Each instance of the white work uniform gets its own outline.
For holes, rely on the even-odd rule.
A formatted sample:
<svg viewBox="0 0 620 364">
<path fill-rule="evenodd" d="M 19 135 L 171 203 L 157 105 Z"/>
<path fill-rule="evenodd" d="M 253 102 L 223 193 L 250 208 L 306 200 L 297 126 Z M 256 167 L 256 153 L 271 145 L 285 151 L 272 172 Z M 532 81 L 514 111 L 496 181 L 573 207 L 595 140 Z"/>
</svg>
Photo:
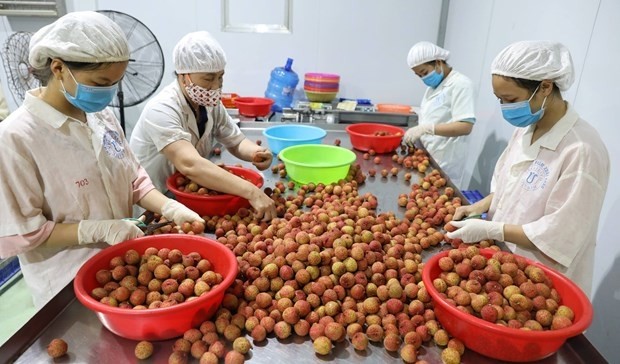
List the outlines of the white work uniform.
<svg viewBox="0 0 620 364">
<path fill-rule="evenodd" d="M 175 172 L 175 167 L 161 151 L 168 145 L 179 140 L 185 140 L 191 143 L 202 157 L 208 158 L 212 150 L 216 140 L 228 148 L 237 146 L 245 137 L 229 115 L 221 103 L 213 109 L 207 108 L 208 119 L 203 136 L 199 138 L 199 131 L 195 115 L 183 94 L 177 81 L 176 79 L 147 103 L 130 137 L 130 145 L 136 156 L 147 172 L 157 189 L 163 192 L 167 191 L 166 179 Z"/>
<path fill-rule="evenodd" d="M 116 118 L 110 110 L 87 114 L 87 124 L 71 118 L 61 113 L 39 98 L 40 90 L 32 90 L 27 93 L 22 106 L 0 124 L 0 207 L 0 236 L 24 235 L 37 230 L 48 221 L 59 223 L 77 223 L 82 220 L 120 219 L 131 216 L 133 197 L 132 183 L 136 178 L 139 165 L 130 149 Z M 18 256 L 24 278 L 33 296 L 35 306 L 40 307 L 52 298 L 73 279 L 82 264 L 108 244 L 101 243 L 61 248 L 51 248 L 39 245 L 22 248 L 11 253 Z"/>
<path fill-rule="evenodd" d="M 453 69 L 437 88 L 428 88 L 425 93 L 420 106 L 419 124 L 432 124 L 437 125 L 466 120 L 475 121 L 474 104 L 474 89 L 471 80 Z M 448 137 L 433 135 L 422 135 L 421 141 L 429 153 L 458 188 L 463 188 L 464 165 L 467 157 L 467 141 L 466 136 Z"/>
<path fill-rule="evenodd" d="M 545 134 L 531 145 L 531 140 L 535 126 L 516 129 L 507 147 L 497 162 L 491 187 L 494 194 L 489 214 L 493 221 L 500 221 L 509 224 L 523 225 L 524 232 L 537 249 L 529 250 L 507 242 L 508 247 L 515 253 L 540 262 L 561 272 L 578 284 L 588 296 L 591 290 L 595 247 L 599 218 L 609 178 L 610 166 L 608 153 L 597 131 L 577 114 L 569 104 L 566 114 Z"/>
</svg>

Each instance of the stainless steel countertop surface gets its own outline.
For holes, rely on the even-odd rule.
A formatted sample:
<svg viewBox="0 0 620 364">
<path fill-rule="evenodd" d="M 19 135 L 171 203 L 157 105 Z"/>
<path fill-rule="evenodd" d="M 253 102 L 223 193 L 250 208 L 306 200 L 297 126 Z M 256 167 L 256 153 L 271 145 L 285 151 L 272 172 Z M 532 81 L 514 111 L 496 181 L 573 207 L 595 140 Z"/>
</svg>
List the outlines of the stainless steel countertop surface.
<svg viewBox="0 0 620 364">
<path fill-rule="evenodd" d="M 51 322 L 42 332 L 19 332 L 15 335 L 32 335 L 31 343 L 16 361 L 18 363 L 39 363 L 52 361 L 46 353 L 46 346 L 54 338 L 62 338 L 68 343 L 69 349 L 68 355 L 53 362 L 60 363 L 124 363 L 141 362 L 134 357 L 136 341 L 125 339 L 109 332 L 101 323 L 93 312 L 84 307 L 78 300 L 71 296 L 73 288 L 68 286 L 63 292 L 69 302 L 59 314 L 44 309 L 32 319 Z M 322 362 L 345 363 L 403 363 L 398 354 L 387 352 L 381 345 L 371 344 L 365 353 L 355 351 L 348 341 L 337 344 L 331 354 L 323 357 L 315 354 L 309 337 L 303 338 L 294 335 L 286 340 L 278 340 L 271 334 L 266 342 L 255 344 L 246 357 L 247 363 L 318 363 Z M 379 203 L 379 212 L 394 211 L 402 215 L 404 209 L 397 206 L 397 196 L 410 190 L 410 184 L 405 182 L 402 170 L 397 177 L 380 178 L 382 177 L 367 178 L 366 183 L 360 188 L 360 192 L 371 192 L 377 196 Z M 536 363 L 596 363 L 605 362 L 582 334 L 568 341 L 556 354 Z M 348 136 L 344 130 L 345 125 L 337 124 L 314 124 L 329 130 L 323 144 L 333 144 L 336 138 L 340 139 L 343 147 L 351 147 Z M 174 339 L 154 343 L 155 348 L 153 356 L 144 362 L 159 363 L 166 363 L 171 352 Z M 243 122 L 241 128 L 250 140 L 261 139 L 266 147 L 267 142 L 261 131 L 266 127 L 277 123 L 265 123 Z M 441 363 L 440 353 L 441 349 L 432 343 L 426 343 L 420 350 L 418 358 L 423 359 L 430 363 Z M 377 166 L 370 160 L 363 160 L 360 152 L 355 151 L 364 171 L 370 168 L 392 168 L 391 154 L 382 155 L 382 166 Z M 462 358 L 462 363 L 498 363 L 467 349 Z M 212 158 L 213 162 L 239 163 L 228 153 L 224 150 L 221 156 Z M 263 172 L 265 179 L 265 186 L 270 186 L 281 179 L 267 170 Z M 425 255 L 429 255 L 441 249 L 437 248 L 433 251 L 427 251 Z M 195 358 L 189 362 L 199 362 Z M 242 165 L 250 165 L 244 161 Z"/>
</svg>

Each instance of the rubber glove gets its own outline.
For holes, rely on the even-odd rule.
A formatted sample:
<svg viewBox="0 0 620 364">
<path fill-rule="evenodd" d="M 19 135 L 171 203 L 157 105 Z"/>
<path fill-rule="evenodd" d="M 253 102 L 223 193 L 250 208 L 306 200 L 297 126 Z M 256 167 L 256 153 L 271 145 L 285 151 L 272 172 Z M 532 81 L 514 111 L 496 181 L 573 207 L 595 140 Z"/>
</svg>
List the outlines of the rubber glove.
<svg viewBox="0 0 620 364">
<path fill-rule="evenodd" d="M 143 236 L 144 232 L 132 221 L 120 220 L 81 220 L 78 226 L 78 242 L 80 245 L 104 242 L 111 245 L 114 245 L 127 240 Z"/>
<path fill-rule="evenodd" d="M 449 223 L 458 229 L 454 231 L 447 233 L 446 236 L 451 239 L 461 238 L 465 243 L 475 243 L 484 240 L 491 240 L 504 241 L 504 223 L 477 219 L 467 219 L 469 220 L 457 221 L 452 221 Z"/>
<path fill-rule="evenodd" d="M 434 124 L 430 123 L 425 123 L 408 129 L 403 138 L 404 143 L 408 145 L 412 145 L 424 135 L 434 135 Z"/>
<path fill-rule="evenodd" d="M 169 221 L 174 221 L 177 225 L 181 226 L 184 222 L 188 222 L 199 221 L 205 224 L 205 221 L 196 213 L 177 201 L 172 199 L 168 199 L 163 205 L 161 210 L 164 217 Z"/>
<path fill-rule="evenodd" d="M 266 149 L 262 149 L 257 151 L 253 153 L 252 158 L 252 162 L 255 167 L 260 170 L 263 170 L 268 169 L 272 162 L 273 156 L 272 152 Z"/>
</svg>

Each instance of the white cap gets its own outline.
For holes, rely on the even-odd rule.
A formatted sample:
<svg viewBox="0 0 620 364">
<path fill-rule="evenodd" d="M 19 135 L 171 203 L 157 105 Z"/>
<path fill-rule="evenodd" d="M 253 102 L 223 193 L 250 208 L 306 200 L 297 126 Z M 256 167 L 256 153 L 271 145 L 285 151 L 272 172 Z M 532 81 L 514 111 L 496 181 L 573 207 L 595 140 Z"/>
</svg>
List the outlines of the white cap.
<svg viewBox="0 0 620 364">
<path fill-rule="evenodd" d="M 431 61 L 440 60 L 446 61 L 449 58 L 450 52 L 430 42 L 424 41 L 417 43 L 410 48 L 407 58 L 407 62 L 410 68 L 412 68 Z"/>
<path fill-rule="evenodd" d="M 173 51 L 173 59 L 175 70 L 178 74 L 193 73 L 210 73 L 223 71 L 226 64 L 226 56 L 220 44 L 206 31 L 200 31 L 187 34 L 177 43 Z"/>
<path fill-rule="evenodd" d="M 569 50 L 562 44 L 558 42 L 546 41 L 521 41 L 512 44 L 505 48 L 497 55 L 492 64 L 491 69 L 492 74 L 535 81 L 552 80 L 561 91 L 565 91 L 571 86 L 574 80 L 574 69 L 572 59 Z"/>
<path fill-rule="evenodd" d="M 49 58 L 58 58 L 71 62 L 97 63 L 120 62 L 129 60 L 129 47 L 123 30 L 113 21 L 104 15 L 90 11 L 68 13 L 51 24 L 40 29 L 31 37 L 29 59 L 30 65 L 36 69 L 43 68 Z"/>
</svg>

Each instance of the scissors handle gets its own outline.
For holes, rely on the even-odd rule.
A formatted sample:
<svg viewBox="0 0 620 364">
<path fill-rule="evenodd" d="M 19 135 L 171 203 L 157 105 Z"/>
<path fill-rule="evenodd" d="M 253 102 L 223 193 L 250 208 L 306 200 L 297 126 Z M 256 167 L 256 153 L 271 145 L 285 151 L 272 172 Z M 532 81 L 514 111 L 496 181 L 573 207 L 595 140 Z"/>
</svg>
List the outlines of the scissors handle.
<svg viewBox="0 0 620 364">
<path fill-rule="evenodd" d="M 137 218 L 124 218 L 123 220 L 132 222 L 138 227 L 143 230 L 146 229 L 147 225 L 141 220 Z"/>
</svg>

